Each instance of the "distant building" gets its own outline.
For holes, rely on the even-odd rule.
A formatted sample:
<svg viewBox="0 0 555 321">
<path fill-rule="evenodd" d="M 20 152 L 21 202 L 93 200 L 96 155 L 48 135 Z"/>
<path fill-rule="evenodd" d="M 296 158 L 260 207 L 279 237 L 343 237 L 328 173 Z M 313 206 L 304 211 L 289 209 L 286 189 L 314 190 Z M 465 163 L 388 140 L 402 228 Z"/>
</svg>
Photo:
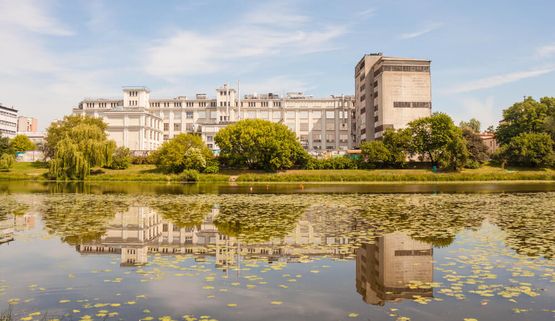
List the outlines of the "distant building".
<svg viewBox="0 0 555 321">
<path fill-rule="evenodd" d="M 17 132 L 20 133 L 33 133 L 38 131 L 38 122 L 36 118 L 31 117 L 19 116 L 17 120 Z"/>
<path fill-rule="evenodd" d="M 0 104 L 0 134 L 7 137 L 11 138 L 15 137 L 17 133 L 18 117 L 18 110 L 8 107 L 4 106 Z"/>
<path fill-rule="evenodd" d="M 480 134 L 479 135 L 485 145 L 487 146 L 489 154 L 493 154 L 497 149 L 499 147 L 497 143 L 496 138 L 494 133 L 486 132 L 484 132 Z"/>
<path fill-rule="evenodd" d="M 366 303 L 376 305 L 382 305 L 388 300 L 411 299 L 416 295 L 424 297 L 434 296 L 432 287 L 423 288 L 413 285 L 430 285 L 433 279 L 433 250 L 432 245 L 416 240 L 401 232 L 395 232 L 376 238 L 374 244 L 365 243 L 356 252 L 356 289 Z"/>
<path fill-rule="evenodd" d="M 420 118 L 430 116 L 432 107 L 430 61 L 418 59 L 389 57 L 379 53 L 366 55 L 358 62 L 355 68 L 355 134 L 357 147 L 364 141 L 380 139 L 386 129 L 400 129 L 406 127 L 410 121 Z"/>
<path fill-rule="evenodd" d="M 214 137 L 221 128 L 242 119 L 262 119 L 282 123 L 290 128 L 297 136 L 304 148 L 310 151 L 319 151 L 346 150 L 352 148 L 353 142 L 351 131 L 354 102 L 352 96 L 332 96 L 324 98 L 316 98 L 299 93 L 287 93 L 284 98 L 274 93 L 262 94 L 250 94 L 240 97 L 235 88 L 225 85 L 216 89 L 216 98 L 210 98 L 205 94 L 198 94 L 193 98 L 181 97 L 156 99 L 150 98 L 149 91 L 146 87 L 124 88 L 124 99 L 85 99 L 73 110 L 73 114 L 83 114 L 101 117 L 108 123 L 108 135 L 119 144 L 135 150 L 142 148 L 146 150 L 156 149 L 163 141 L 168 140 L 181 133 L 199 133 L 208 147 L 215 151 L 219 150 L 214 141 Z M 137 134 L 130 135 L 131 118 L 142 117 L 140 123 L 144 128 L 136 127 L 135 134 L 137 129 L 146 134 L 150 141 L 136 147 L 132 145 L 140 139 L 141 135 L 136 139 Z M 155 121 L 151 124 L 147 120 L 150 116 Z M 141 112 L 133 117 L 131 113 Z M 150 139 L 150 133 L 157 134 Z"/>
</svg>

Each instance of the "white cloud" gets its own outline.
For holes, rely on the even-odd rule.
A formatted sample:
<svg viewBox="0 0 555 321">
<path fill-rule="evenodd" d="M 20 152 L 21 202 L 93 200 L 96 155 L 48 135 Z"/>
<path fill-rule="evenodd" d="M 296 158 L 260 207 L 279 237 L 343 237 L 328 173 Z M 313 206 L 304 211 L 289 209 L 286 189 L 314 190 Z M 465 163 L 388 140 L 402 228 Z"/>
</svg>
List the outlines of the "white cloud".
<svg viewBox="0 0 555 321">
<path fill-rule="evenodd" d="M 146 70 L 149 74 L 165 78 L 212 73 L 226 71 L 233 68 L 237 70 L 244 68 L 246 64 L 256 63 L 255 58 L 300 55 L 337 49 L 333 41 L 345 33 L 347 29 L 343 26 L 329 25 L 322 26 L 310 22 L 309 18 L 301 15 L 290 13 L 288 9 L 281 6 L 266 6 L 258 7 L 248 12 L 244 16 L 212 33 L 201 33 L 188 30 L 179 30 L 167 37 L 159 40 L 146 50 Z M 270 13 L 263 14 L 266 10 Z"/>
<path fill-rule="evenodd" d="M 57 36 L 67 36 L 74 35 L 72 31 L 55 19 L 49 15 L 45 7 L 44 6 L 50 1 L 24 0 L 0 0 L 0 27 L 3 28 L 11 27 L 36 33 Z"/>
<path fill-rule="evenodd" d="M 357 12 L 356 15 L 360 17 L 369 17 L 374 15 L 376 11 L 376 9 L 374 8 L 370 8 L 365 10 Z"/>
<path fill-rule="evenodd" d="M 458 85 L 448 90 L 447 89 L 447 93 L 463 93 L 475 91 L 485 89 L 491 88 L 518 81 L 524 79 L 536 77 L 550 73 L 555 71 L 555 67 L 551 66 L 542 68 L 531 70 L 515 72 L 488 77 L 472 81 Z"/>
<path fill-rule="evenodd" d="M 536 53 L 537 56 L 541 58 L 545 58 L 548 57 L 555 56 L 555 44 L 549 44 L 551 45 L 547 45 L 537 48 Z"/>
<path fill-rule="evenodd" d="M 409 39 L 416 38 L 431 32 L 438 29 L 444 25 L 443 23 L 439 22 L 435 23 L 433 23 L 428 25 L 424 28 L 423 29 L 407 33 L 402 34 L 401 37 L 403 39 Z"/>
<path fill-rule="evenodd" d="M 500 120 L 501 114 L 500 108 L 495 106 L 495 101 L 494 97 L 490 96 L 483 100 L 472 98 L 463 98 L 461 108 L 458 108 L 455 113 L 455 117 L 456 123 L 463 121 L 467 121 L 472 118 L 478 119 L 481 123 L 482 130 L 485 130 L 488 126 L 493 125 L 495 126 L 498 122 Z"/>
</svg>

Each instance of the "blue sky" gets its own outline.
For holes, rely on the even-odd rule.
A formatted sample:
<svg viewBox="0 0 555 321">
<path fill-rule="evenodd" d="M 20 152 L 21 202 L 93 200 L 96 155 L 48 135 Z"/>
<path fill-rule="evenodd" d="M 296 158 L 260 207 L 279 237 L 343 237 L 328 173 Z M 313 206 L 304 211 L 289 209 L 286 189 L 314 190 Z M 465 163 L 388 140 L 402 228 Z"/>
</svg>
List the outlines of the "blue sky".
<svg viewBox="0 0 555 321">
<path fill-rule="evenodd" d="M 353 67 L 365 53 L 382 52 L 386 55 L 431 59 L 432 64 L 433 110 L 449 113 L 456 121 L 477 117 L 486 127 L 500 120 L 502 110 L 524 96 L 555 96 L 555 24 L 552 17 L 555 10 L 555 2 L 551 0 L 505 1 L 498 0 L 470 1 L 421 0 L 417 1 L 329 1 L 315 0 L 257 1 L 251 0 L 128 1 L 0 0 L 0 103 L 20 109 L 22 115 L 38 117 L 41 129 L 53 120 L 64 116 L 84 97 L 121 96 L 121 86 L 144 85 L 150 87 L 152 97 L 192 96 L 199 91 L 213 96 L 215 88 L 221 84 L 241 82 L 241 92 L 274 92 L 301 91 L 316 96 L 354 93 Z"/>
</svg>

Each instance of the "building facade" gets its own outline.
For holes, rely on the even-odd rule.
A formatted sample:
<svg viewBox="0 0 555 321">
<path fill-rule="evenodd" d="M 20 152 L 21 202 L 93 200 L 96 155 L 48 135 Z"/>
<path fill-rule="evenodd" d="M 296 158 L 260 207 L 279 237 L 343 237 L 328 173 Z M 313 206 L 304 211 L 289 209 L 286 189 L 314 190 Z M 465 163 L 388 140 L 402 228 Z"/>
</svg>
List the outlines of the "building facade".
<svg viewBox="0 0 555 321">
<path fill-rule="evenodd" d="M 19 116 L 17 120 L 17 132 L 20 133 L 30 133 L 37 132 L 38 130 L 38 122 L 36 118 L 31 117 Z"/>
<path fill-rule="evenodd" d="M 17 133 L 18 117 L 18 110 L 8 107 L 4 106 L 0 104 L 0 133 L 2 136 L 11 138 L 15 137 Z"/>
<path fill-rule="evenodd" d="M 130 133 L 127 134 L 127 142 L 125 131 L 129 132 L 129 124 L 122 119 L 130 118 L 130 113 L 139 112 L 146 122 L 140 121 L 145 133 L 156 133 L 154 140 L 142 146 L 146 150 L 155 150 L 163 141 L 168 140 L 181 133 L 199 133 L 209 148 L 218 151 L 213 138 L 221 128 L 242 119 L 262 119 L 285 124 L 296 134 L 304 148 L 310 151 L 346 150 L 353 147 L 354 140 L 351 134 L 352 128 L 351 116 L 354 110 L 353 96 L 333 96 L 325 98 L 315 98 L 299 93 L 288 93 L 284 97 L 271 93 L 259 95 L 253 94 L 240 96 L 234 88 L 224 85 L 216 90 L 216 96 L 212 98 L 205 94 L 196 94 L 192 99 L 182 95 L 175 98 L 152 99 L 146 87 L 123 88 L 123 99 L 85 99 L 74 109 L 74 113 L 104 118 L 108 125 L 108 134 L 120 145 L 128 147 L 133 150 L 138 150 L 133 144 L 136 140 L 129 141 Z M 157 120 L 149 127 L 148 117 Z"/>
<path fill-rule="evenodd" d="M 84 99 L 73 111 L 74 114 L 85 115 L 96 117 L 101 117 L 108 125 L 107 132 L 109 139 L 113 139 L 118 146 L 126 147 L 137 153 L 152 151 L 157 149 L 163 143 L 162 123 L 162 119 L 149 111 L 149 95 L 150 91 L 144 87 L 123 87 L 123 99 L 111 99 L 107 98 L 97 99 Z"/>
<path fill-rule="evenodd" d="M 400 129 L 406 127 L 410 121 L 420 118 L 430 116 L 432 106 L 430 60 L 388 57 L 378 53 L 366 55 L 358 62 L 355 68 L 355 97 L 354 134 L 357 146 L 366 141 L 380 139 L 385 129 Z"/>
</svg>

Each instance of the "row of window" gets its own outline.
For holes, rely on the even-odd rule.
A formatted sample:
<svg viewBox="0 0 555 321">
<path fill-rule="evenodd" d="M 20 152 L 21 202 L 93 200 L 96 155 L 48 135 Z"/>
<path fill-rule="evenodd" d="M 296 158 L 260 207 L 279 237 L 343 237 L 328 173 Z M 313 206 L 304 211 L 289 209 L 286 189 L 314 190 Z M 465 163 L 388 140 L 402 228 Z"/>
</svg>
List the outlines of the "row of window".
<svg viewBox="0 0 555 321">
<path fill-rule="evenodd" d="M 0 110 L 0 115 L 3 115 L 12 117 L 16 118 L 17 116 L 17 114 L 15 114 L 3 111 Z"/>
<path fill-rule="evenodd" d="M 17 124 L 16 123 L 3 120 L 0 120 L 0 125 L 3 125 L 11 127 L 17 127 Z"/>
<path fill-rule="evenodd" d="M 399 108 L 431 108 L 431 102 L 401 102 L 397 101 L 393 103 L 394 107 Z"/>
<path fill-rule="evenodd" d="M 7 129 L 0 128 L 0 133 L 15 135 L 16 133 L 16 131 L 7 130 Z"/>
</svg>

